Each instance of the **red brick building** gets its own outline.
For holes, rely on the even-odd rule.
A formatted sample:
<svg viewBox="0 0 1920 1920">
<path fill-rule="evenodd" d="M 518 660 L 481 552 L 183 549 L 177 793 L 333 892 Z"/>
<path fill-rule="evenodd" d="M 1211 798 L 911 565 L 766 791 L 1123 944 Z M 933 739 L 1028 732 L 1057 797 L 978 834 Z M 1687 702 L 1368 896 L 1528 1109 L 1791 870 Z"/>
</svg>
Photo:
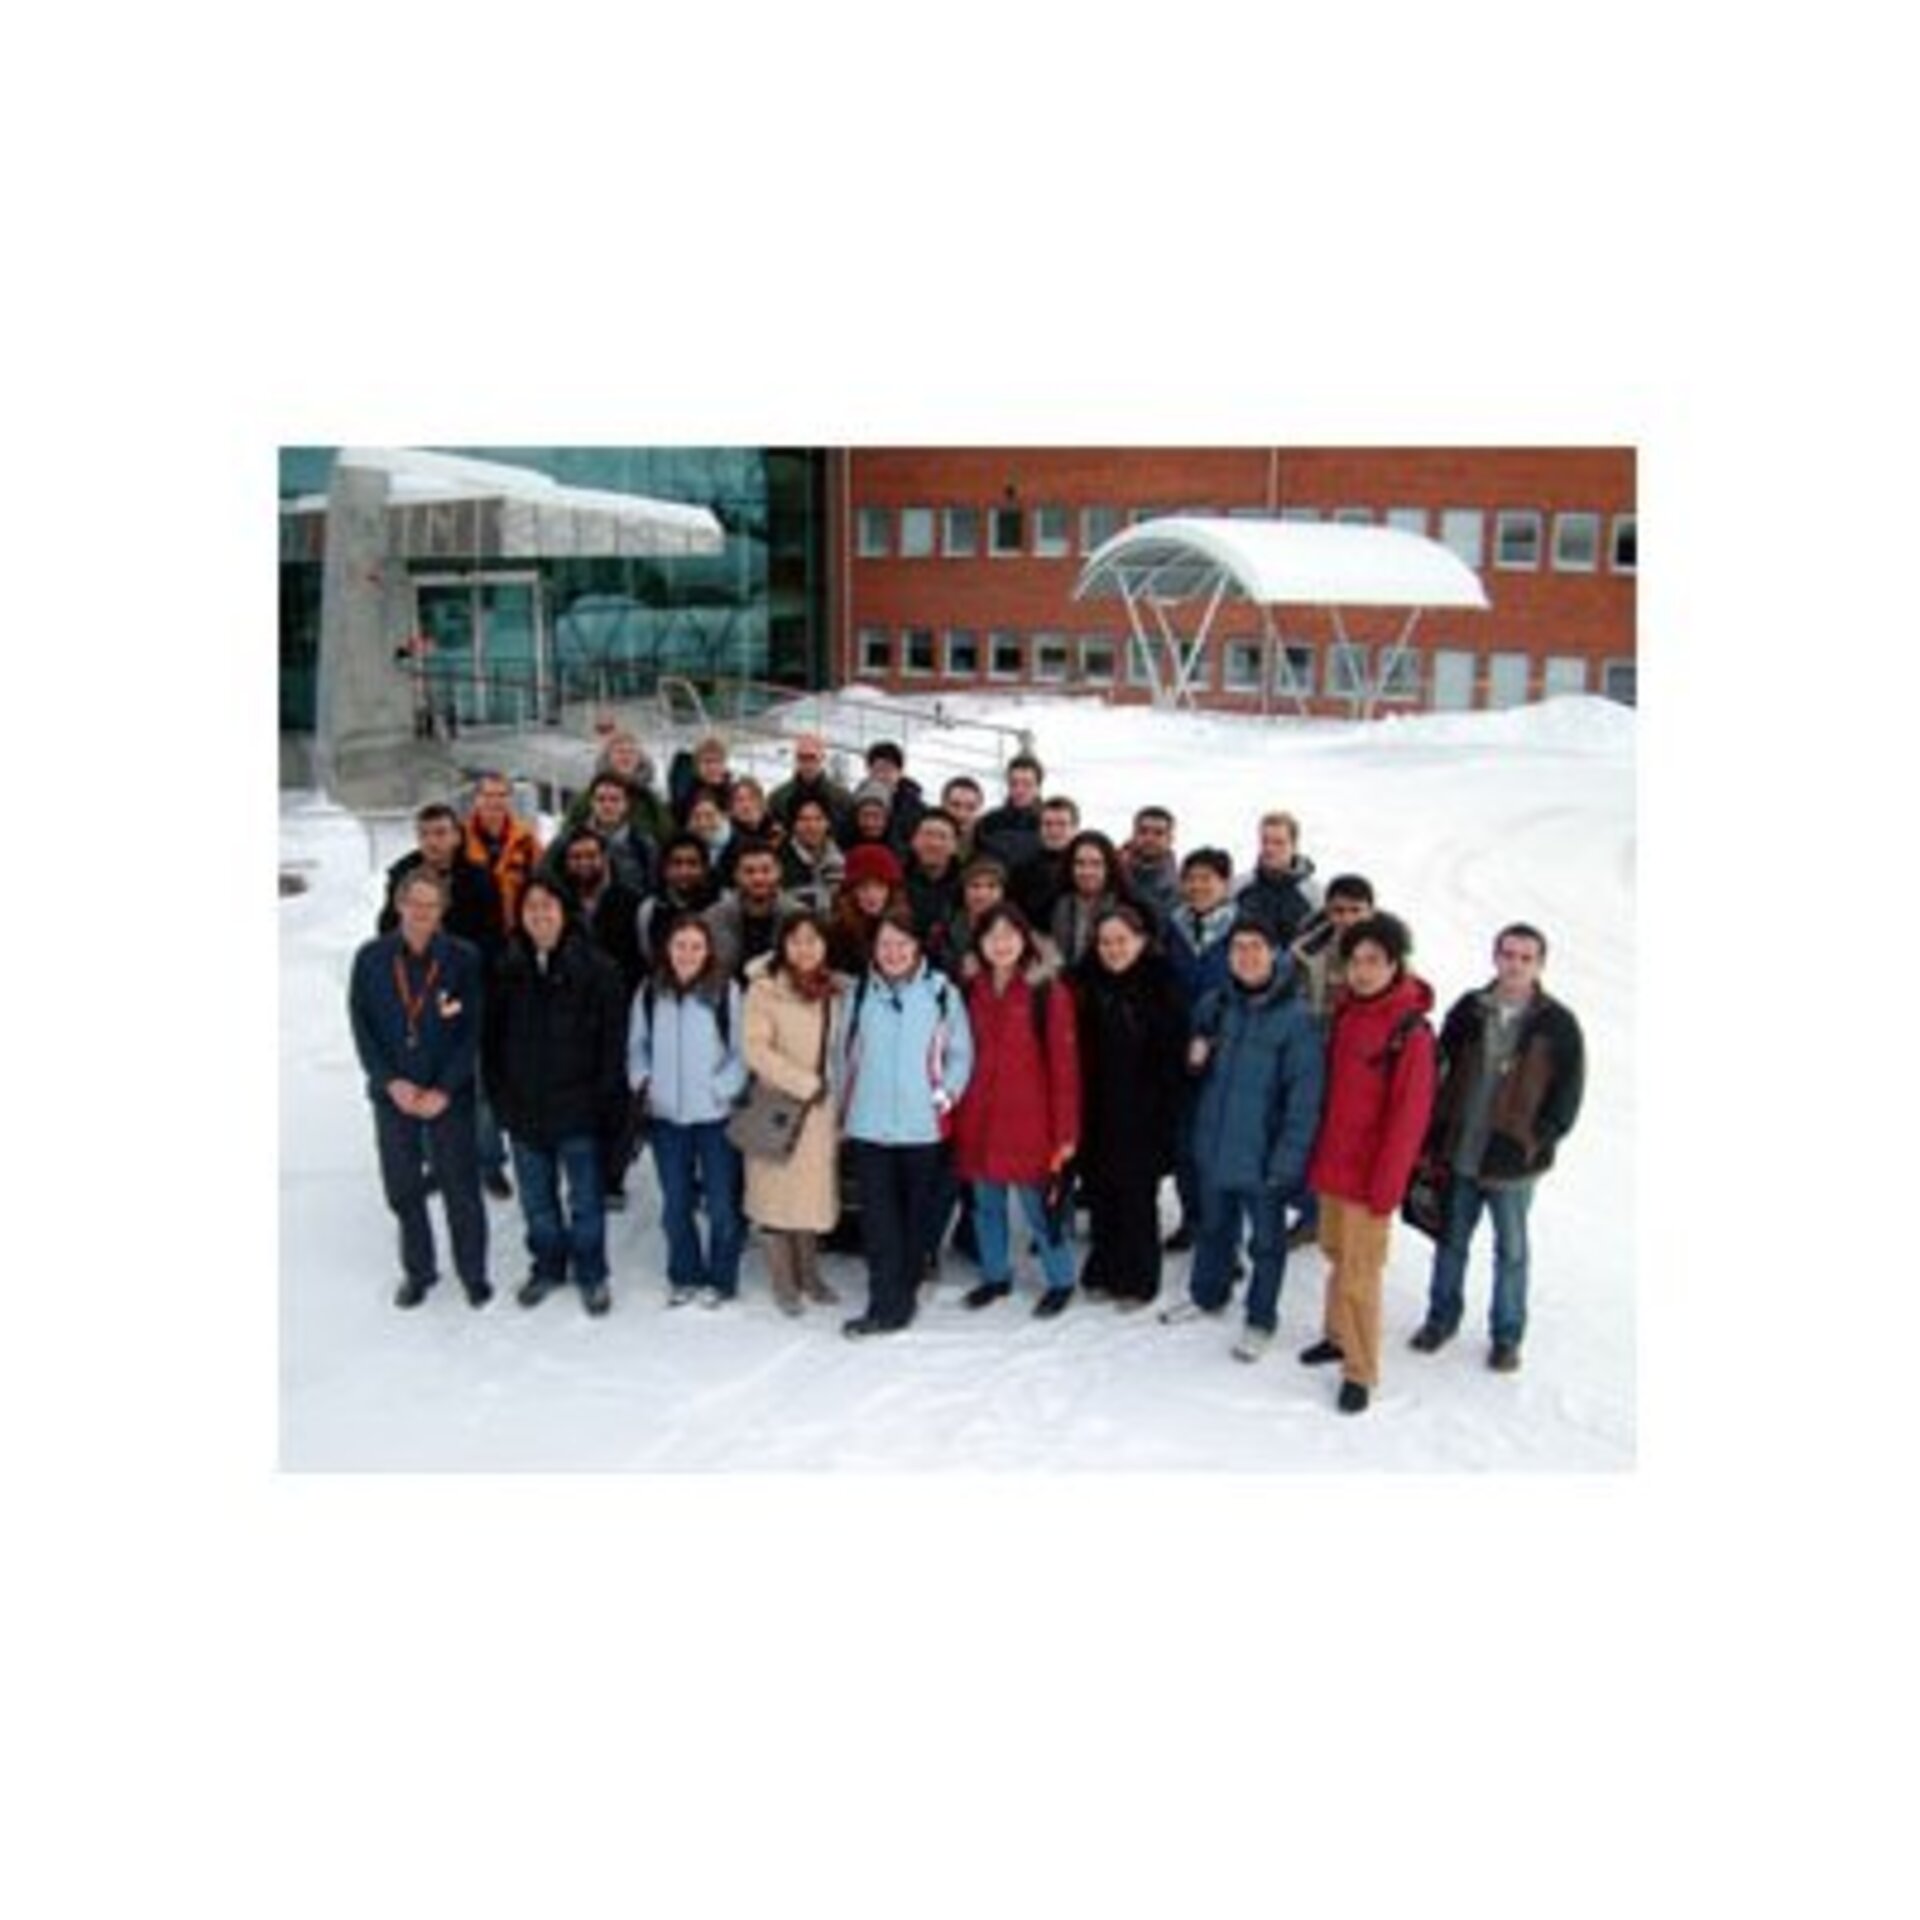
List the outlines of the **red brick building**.
<svg viewBox="0 0 1920 1920">
<path fill-rule="evenodd" d="M 1363 522 L 1404 528 L 1444 542 L 1480 575 L 1490 609 L 1425 613 L 1385 698 L 1402 709 L 1507 706 L 1570 690 L 1635 699 L 1635 456 L 1632 448 L 1340 449 L 1246 447 L 1201 449 L 845 449 L 827 455 L 828 625 L 833 680 L 874 683 L 902 693 L 1025 687 L 1144 700 L 1148 692 L 1119 602 L 1071 598 L 1085 557 L 1127 523 L 1170 512 Z M 1285 685 L 1308 688 L 1310 711 L 1345 714 L 1366 671 L 1403 627 L 1402 613 L 1358 610 L 1343 614 L 1343 640 L 1323 610 L 1285 607 L 1275 616 L 1293 678 L 1279 688 L 1280 657 L 1260 645 L 1260 619 L 1250 606 L 1227 604 L 1217 620 L 1195 691 L 1204 707 L 1292 709 Z"/>
</svg>

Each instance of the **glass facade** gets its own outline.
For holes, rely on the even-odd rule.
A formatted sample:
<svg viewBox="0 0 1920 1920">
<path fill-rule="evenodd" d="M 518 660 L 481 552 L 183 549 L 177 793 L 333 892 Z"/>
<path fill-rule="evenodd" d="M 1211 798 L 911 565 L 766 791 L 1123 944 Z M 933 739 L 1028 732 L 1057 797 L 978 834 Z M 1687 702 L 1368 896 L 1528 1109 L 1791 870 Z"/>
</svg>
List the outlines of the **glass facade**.
<svg viewBox="0 0 1920 1920">
<path fill-rule="evenodd" d="M 566 702 L 646 696 L 664 673 L 708 683 L 726 677 L 813 688 L 827 682 L 824 455 L 803 449 L 560 447 L 458 447 L 437 450 L 531 469 L 565 485 L 707 506 L 721 522 L 726 543 L 718 556 L 512 555 L 489 549 L 486 517 L 464 502 L 395 515 L 401 558 L 413 582 L 414 633 L 425 639 L 439 697 L 467 720 L 556 719 Z M 324 515 L 282 513 L 280 578 L 281 726 L 308 732 L 315 724 L 314 682 L 319 640 Z M 281 504 L 328 487 L 335 449 L 289 447 L 279 451 Z M 417 517 L 433 556 L 412 557 Z"/>
</svg>

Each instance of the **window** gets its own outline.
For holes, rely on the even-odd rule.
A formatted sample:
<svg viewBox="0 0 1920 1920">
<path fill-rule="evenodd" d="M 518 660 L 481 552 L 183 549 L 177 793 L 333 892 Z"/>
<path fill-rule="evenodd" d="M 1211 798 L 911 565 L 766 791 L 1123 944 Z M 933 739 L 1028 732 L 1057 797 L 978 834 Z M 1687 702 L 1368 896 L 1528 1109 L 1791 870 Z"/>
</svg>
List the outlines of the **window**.
<svg viewBox="0 0 1920 1920">
<path fill-rule="evenodd" d="M 902 674 L 916 676 L 932 676 L 937 670 L 935 633 L 930 629 L 908 628 L 903 634 Z"/>
<path fill-rule="evenodd" d="M 996 630 L 989 634 L 989 656 L 988 673 L 990 678 L 1001 680 L 1021 678 L 1024 670 L 1023 645 L 1021 637 L 1016 631 Z"/>
<path fill-rule="evenodd" d="M 1152 639 L 1133 635 L 1126 644 L 1127 672 L 1127 684 L 1148 689 L 1155 683 L 1153 673 L 1149 671 L 1149 649 L 1156 649 L 1152 657 L 1157 666 L 1165 651 Z"/>
<path fill-rule="evenodd" d="M 1315 649 L 1311 644 L 1284 643 L 1276 653 L 1274 663 L 1274 685 L 1276 693 L 1291 697 L 1297 695 L 1311 696 L 1315 689 Z"/>
<path fill-rule="evenodd" d="M 1033 553 L 1041 557 L 1062 557 L 1070 552 L 1070 525 L 1068 509 L 1058 506 L 1040 506 L 1035 509 Z"/>
<path fill-rule="evenodd" d="M 1071 656 L 1068 640 L 1060 633 L 1041 633 L 1033 636 L 1030 678 L 1037 683 L 1059 684 L 1067 681 Z"/>
<path fill-rule="evenodd" d="M 885 557 L 891 553 L 891 510 L 884 508 L 863 507 L 857 510 L 857 552 L 860 557 Z"/>
<path fill-rule="evenodd" d="M 1587 662 L 1583 656 L 1548 656 L 1544 665 L 1543 695 L 1549 697 L 1562 694 L 1584 694 L 1587 690 Z"/>
<path fill-rule="evenodd" d="M 976 678 L 980 671 L 980 649 L 978 634 L 971 630 L 952 629 L 947 632 L 945 644 L 945 675 L 950 678 Z"/>
<path fill-rule="evenodd" d="M 943 512 L 943 553 L 949 557 L 975 557 L 979 546 L 979 510 L 971 507 L 948 507 Z"/>
<path fill-rule="evenodd" d="M 1235 640 L 1226 642 L 1223 652 L 1221 687 L 1223 691 L 1238 693 L 1258 693 L 1261 685 L 1261 644 L 1257 641 Z"/>
<path fill-rule="evenodd" d="M 1380 692 L 1383 699 L 1407 702 L 1419 702 L 1422 689 L 1422 665 L 1420 655 L 1410 649 L 1385 659 L 1385 680 Z"/>
<path fill-rule="evenodd" d="M 934 551 L 934 513 L 930 507 L 903 507 L 900 511 L 900 527 L 899 550 L 901 557 L 930 557 Z"/>
<path fill-rule="evenodd" d="M 1519 650 L 1500 650 L 1489 653 L 1485 706 L 1491 709 L 1504 709 L 1525 704 L 1529 698 L 1531 679 L 1531 655 Z"/>
<path fill-rule="evenodd" d="M 1274 517 L 1265 505 L 1236 505 L 1228 508 L 1228 517 L 1240 520 L 1264 520 Z"/>
<path fill-rule="evenodd" d="M 862 627 L 857 634 L 857 674 L 885 677 L 892 671 L 891 633 L 886 628 Z"/>
<path fill-rule="evenodd" d="M 1541 554 L 1542 515 L 1536 510 L 1501 510 L 1496 513 L 1495 544 L 1495 566 L 1507 570 L 1530 570 L 1539 568 Z"/>
<path fill-rule="evenodd" d="M 1343 507 L 1335 510 L 1332 518 L 1336 524 L 1363 525 L 1371 525 L 1375 523 L 1376 517 L 1372 509 L 1361 507 Z"/>
<path fill-rule="evenodd" d="M 1631 513 L 1615 516 L 1612 526 L 1611 555 L 1611 567 L 1614 572 L 1629 574 L 1637 572 L 1637 516 Z"/>
<path fill-rule="evenodd" d="M 1442 511 L 1440 539 L 1469 568 L 1478 571 L 1484 564 L 1484 513 L 1478 509 L 1450 508 Z"/>
<path fill-rule="evenodd" d="M 1024 511 L 1017 507 L 994 508 L 989 514 L 989 553 L 995 556 L 1019 555 L 1024 549 Z"/>
<path fill-rule="evenodd" d="M 1083 555 L 1092 552 L 1119 532 L 1123 524 L 1123 517 L 1119 508 L 1108 506 L 1087 506 L 1080 509 L 1080 550 Z"/>
<path fill-rule="evenodd" d="M 1554 516 L 1552 563 L 1556 571 L 1595 571 L 1599 563 L 1600 515 L 1590 512 L 1561 512 Z"/>
<path fill-rule="evenodd" d="M 1629 706 L 1637 706 L 1636 663 L 1631 661 L 1610 661 L 1604 665 L 1602 690 L 1604 697 Z"/>
<path fill-rule="evenodd" d="M 1427 533 L 1428 513 L 1425 507 L 1403 507 L 1388 508 L 1386 515 L 1386 524 L 1391 528 L 1424 537 Z"/>
<path fill-rule="evenodd" d="M 1330 649 L 1326 692 L 1338 697 L 1362 696 L 1367 690 L 1369 648 L 1363 643 L 1337 642 Z"/>
<path fill-rule="evenodd" d="M 1110 684 L 1114 681 L 1116 668 L 1116 650 L 1114 640 L 1088 636 L 1081 641 L 1080 678 L 1090 683 Z"/>
</svg>

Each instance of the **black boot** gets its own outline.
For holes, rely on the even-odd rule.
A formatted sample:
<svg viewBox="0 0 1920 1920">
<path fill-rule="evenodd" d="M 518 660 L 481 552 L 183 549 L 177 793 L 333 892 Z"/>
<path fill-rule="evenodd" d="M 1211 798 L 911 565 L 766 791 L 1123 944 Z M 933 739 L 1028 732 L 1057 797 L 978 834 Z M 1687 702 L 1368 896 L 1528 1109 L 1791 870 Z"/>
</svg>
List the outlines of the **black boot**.
<svg viewBox="0 0 1920 1920">
<path fill-rule="evenodd" d="M 1342 1414 L 1355 1414 L 1367 1409 L 1370 1398 L 1369 1389 L 1363 1384 L 1349 1380 L 1342 1383 L 1337 1401 L 1338 1409 Z"/>
<path fill-rule="evenodd" d="M 963 1298 L 963 1305 L 969 1309 L 981 1309 L 1009 1296 L 1012 1290 L 1011 1283 L 982 1281 L 974 1286 Z"/>
<path fill-rule="evenodd" d="M 404 1309 L 414 1309 L 422 1303 L 431 1289 L 432 1282 L 422 1282 L 408 1277 L 401 1284 L 394 1294 L 394 1306 Z"/>
<path fill-rule="evenodd" d="M 1046 1289 L 1033 1309 L 1034 1318 L 1049 1319 L 1058 1316 L 1070 1302 L 1073 1289 L 1064 1287 Z"/>
<path fill-rule="evenodd" d="M 1323 1339 L 1301 1351 L 1298 1357 L 1301 1363 L 1308 1366 L 1317 1366 L 1342 1360 L 1344 1356 L 1341 1347 L 1329 1340 Z"/>
</svg>

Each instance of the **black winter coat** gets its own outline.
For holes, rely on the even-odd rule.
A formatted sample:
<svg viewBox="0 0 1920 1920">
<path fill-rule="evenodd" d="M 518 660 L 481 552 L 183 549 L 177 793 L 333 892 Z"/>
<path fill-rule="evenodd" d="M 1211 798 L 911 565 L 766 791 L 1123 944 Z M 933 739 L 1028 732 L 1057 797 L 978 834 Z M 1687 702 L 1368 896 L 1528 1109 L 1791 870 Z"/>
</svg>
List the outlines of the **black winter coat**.
<svg viewBox="0 0 1920 1920">
<path fill-rule="evenodd" d="M 1541 989 L 1522 1019 L 1510 1063 L 1493 1095 L 1488 1136 L 1478 1178 L 1494 1183 L 1524 1180 L 1546 1171 L 1553 1163 L 1556 1144 L 1573 1128 L 1583 1099 L 1585 1070 L 1583 1034 L 1574 1015 Z M 1487 1010 L 1484 989 L 1461 997 L 1449 1009 L 1439 1037 L 1439 1078 L 1426 1149 L 1450 1160 L 1460 1138 L 1468 1099 L 1480 1071 Z"/>
<path fill-rule="evenodd" d="M 497 958 L 502 945 L 498 893 L 489 870 L 463 856 L 453 861 L 449 904 L 440 929 L 475 946 L 488 966 Z M 424 863 L 424 855 L 416 849 L 395 862 L 387 872 L 387 902 L 377 919 L 376 932 L 383 936 L 398 929 L 399 917 L 394 902 L 400 882 Z"/>
<path fill-rule="evenodd" d="M 1118 1182 L 1153 1182 L 1174 1167 L 1175 1120 L 1185 1085 L 1186 1016 L 1181 992 L 1165 959 L 1149 949 L 1123 974 L 1113 974 L 1091 953 L 1072 973 L 1078 1012 L 1083 1109 L 1080 1160 L 1088 1176 Z"/>
<path fill-rule="evenodd" d="M 612 1134 L 624 1119 L 627 1102 L 625 1071 L 629 1000 L 617 968 L 588 938 L 570 927 L 542 971 L 525 934 L 516 934 L 497 970 L 486 1000 L 482 1047 L 484 1084 L 501 1126 L 530 1145 L 551 1147 L 573 1134 Z"/>
</svg>

